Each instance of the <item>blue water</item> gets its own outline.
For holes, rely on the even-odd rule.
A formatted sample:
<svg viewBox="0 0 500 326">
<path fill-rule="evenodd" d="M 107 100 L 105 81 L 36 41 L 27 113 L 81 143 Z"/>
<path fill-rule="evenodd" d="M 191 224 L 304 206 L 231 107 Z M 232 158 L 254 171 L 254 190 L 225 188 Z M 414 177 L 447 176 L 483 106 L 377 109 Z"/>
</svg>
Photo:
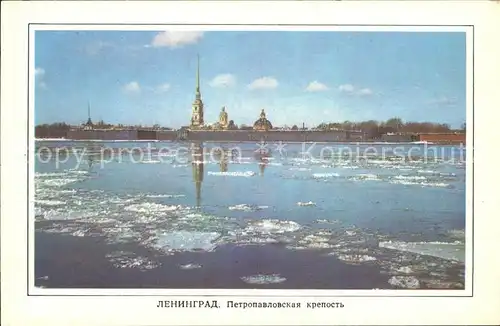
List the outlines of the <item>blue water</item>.
<svg viewBox="0 0 500 326">
<path fill-rule="evenodd" d="M 119 142 L 38 142 L 36 151 L 35 204 L 37 231 L 70 234 L 77 236 L 105 236 L 112 243 L 127 241 L 174 253 L 182 252 L 186 247 L 209 251 L 223 245 L 258 245 L 273 242 L 284 242 L 289 250 L 314 249 L 331 251 L 340 247 L 343 253 L 364 252 L 385 267 L 394 268 L 379 242 L 420 243 L 453 245 L 453 250 L 463 255 L 465 224 L 465 149 L 460 147 L 414 144 L 289 144 L 280 147 L 276 144 L 232 143 L 203 143 L 139 142 L 135 143 Z M 141 160 L 138 149 L 134 154 L 116 151 L 141 147 L 144 156 Z M 427 252 L 422 257 L 437 257 L 441 255 Z M 63 155 L 66 148 L 71 150 L 67 156 Z M 318 235 L 326 239 L 314 240 Z"/>
</svg>

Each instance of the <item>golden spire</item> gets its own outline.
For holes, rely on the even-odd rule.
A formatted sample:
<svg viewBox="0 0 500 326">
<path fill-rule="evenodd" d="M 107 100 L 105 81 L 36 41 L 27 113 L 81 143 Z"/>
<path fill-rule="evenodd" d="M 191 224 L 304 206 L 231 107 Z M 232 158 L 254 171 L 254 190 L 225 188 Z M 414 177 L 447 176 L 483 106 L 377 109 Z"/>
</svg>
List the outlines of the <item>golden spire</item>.
<svg viewBox="0 0 500 326">
<path fill-rule="evenodd" d="M 204 162 L 203 148 L 201 144 L 195 144 L 193 143 L 191 148 L 192 162 L 193 180 L 195 184 L 196 190 L 196 206 L 200 208 L 201 202 L 201 188 L 203 180 L 204 172 Z"/>
<path fill-rule="evenodd" d="M 199 57 L 199 53 L 197 56 L 197 66 L 196 83 L 196 99 L 201 99 L 200 84 L 200 68 Z"/>
</svg>

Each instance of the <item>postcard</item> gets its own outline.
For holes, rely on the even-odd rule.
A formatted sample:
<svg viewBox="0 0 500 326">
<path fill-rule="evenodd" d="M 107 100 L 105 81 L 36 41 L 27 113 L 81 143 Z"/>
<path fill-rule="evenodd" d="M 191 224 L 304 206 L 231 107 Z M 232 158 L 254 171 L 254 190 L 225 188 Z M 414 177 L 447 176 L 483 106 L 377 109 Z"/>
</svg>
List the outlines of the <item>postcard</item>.
<svg viewBox="0 0 500 326">
<path fill-rule="evenodd" d="M 453 15 L 437 23 L 435 17 L 444 12 L 442 2 L 389 5 L 396 9 L 430 13 L 426 19 L 411 18 L 404 25 L 395 14 L 382 11 L 389 3 L 266 3 L 268 16 L 259 18 L 263 3 L 177 3 L 49 4 L 52 10 L 7 23 L 19 34 L 2 66 L 14 62 L 19 75 L 11 75 L 13 95 L 2 101 L 3 140 L 22 161 L 2 162 L 3 189 L 17 189 L 2 196 L 2 227 L 5 240 L 2 289 L 16 295 L 6 305 L 11 324 L 260 324 L 328 324 L 463 323 L 495 323 L 500 316 L 486 306 L 499 301 L 493 276 L 498 267 L 483 256 L 488 226 L 480 221 L 493 203 L 480 197 L 487 187 L 478 134 L 485 113 L 481 112 L 488 86 L 478 90 L 479 80 L 485 80 L 485 61 L 477 62 L 487 45 L 485 38 L 494 22 L 478 17 L 494 4 L 458 3 Z M 35 12 L 43 3 L 6 6 L 13 12 Z M 355 16 L 357 8 L 376 8 L 382 12 L 375 17 Z M 342 10 L 352 18 L 327 19 L 336 10 Z M 106 16 L 110 7 L 125 13 L 123 18 Z M 279 13 L 282 7 L 296 14 L 293 21 Z M 168 12 L 163 19 L 157 13 L 162 7 Z"/>
</svg>

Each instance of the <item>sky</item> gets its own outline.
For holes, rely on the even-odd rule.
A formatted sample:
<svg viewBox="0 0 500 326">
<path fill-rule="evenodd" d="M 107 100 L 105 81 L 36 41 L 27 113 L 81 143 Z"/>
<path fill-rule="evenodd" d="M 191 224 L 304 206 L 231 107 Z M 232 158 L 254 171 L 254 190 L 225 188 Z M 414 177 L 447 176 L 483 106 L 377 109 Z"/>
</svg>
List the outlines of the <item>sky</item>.
<svg viewBox="0 0 500 326">
<path fill-rule="evenodd" d="M 237 125 L 251 125 L 259 116 L 261 109 L 265 109 L 268 119 L 276 126 L 303 124 L 312 127 L 324 122 L 361 121 L 371 119 L 381 121 L 397 116 L 406 121 L 428 121 L 448 124 L 458 128 L 466 120 L 466 43 L 465 32 L 358 32 L 336 31 L 110 31 L 35 31 L 35 123 L 67 122 L 73 124 L 83 124 L 87 118 L 87 106 L 90 101 L 92 121 L 103 120 L 108 123 L 155 125 L 177 128 L 190 123 L 192 103 L 195 97 L 197 53 L 200 57 L 200 87 L 205 109 L 205 123 L 215 123 L 223 106 Z"/>
</svg>

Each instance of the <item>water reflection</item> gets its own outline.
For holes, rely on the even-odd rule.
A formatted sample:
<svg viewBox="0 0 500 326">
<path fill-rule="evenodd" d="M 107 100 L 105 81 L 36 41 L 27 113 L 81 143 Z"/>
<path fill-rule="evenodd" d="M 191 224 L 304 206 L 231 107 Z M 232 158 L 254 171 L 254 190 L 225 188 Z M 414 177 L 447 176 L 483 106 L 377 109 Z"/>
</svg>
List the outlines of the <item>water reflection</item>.
<svg viewBox="0 0 500 326">
<path fill-rule="evenodd" d="M 212 152 L 213 157 L 217 162 L 219 166 L 220 170 L 220 172 L 228 172 L 229 158 L 233 159 L 234 158 L 232 153 L 231 150 L 229 150 L 223 147 L 217 147 L 219 148 L 214 148 L 213 153 Z"/>
<path fill-rule="evenodd" d="M 103 147 L 90 142 L 86 142 L 85 144 L 84 142 L 84 154 L 83 159 L 87 166 L 89 172 L 93 171 L 92 170 L 93 165 L 100 160 L 101 153 L 106 153 L 105 151 L 101 151 Z"/>
<path fill-rule="evenodd" d="M 188 146 L 189 148 L 188 155 L 191 159 L 192 179 L 195 186 L 196 207 L 201 207 L 202 203 L 202 188 L 205 172 L 205 163 L 210 160 L 214 160 L 214 163 L 218 165 L 218 170 L 222 173 L 228 173 L 231 169 L 228 165 L 233 164 L 240 165 L 242 163 L 241 158 L 242 153 L 230 145 L 219 147 L 212 147 L 202 142 L 191 142 Z M 133 163 L 139 161 L 140 148 L 129 149 L 104 147 L 102 145 L 91 142 L 84 142 L 81 148 L 83 152 L 82 160 L 80 166 L 90 172 L 95 171 L 101 161 L 106 162 L 116 161 L 121 162 L 123 161 L 128 162 L 127 158 L 134 159 Z M 246 158 L 253 157 L 254 164 L 250 165 L 254 167 L 257 162 L 260 176 L 264 176 L 265 170 L 269 164 L 272 154 L 267 151 L 259 151 L 252 154 L 248 153 L 246 157 L 242 159 L 246 163 Z M 146 153 L 142 159 L 148 161 Z M 161 161 L 164 163 L 172 163 L 175 161 L 169 162 Z M 223 182 L 224 178 L 219 181 Z"/>
<path fill-rule="evenodd" d="M 219 160 L 220 172 L 227 172 L 228 170 L 229 157 L 228 152 L 224 151 L 223 151 Z"/>
<path fill-rule="evenodd" d="M 260 153 L 256 153 L 255 158 L 258 162 L 259 168 L 259 172 L 260 176 L 264 176 L 265 169 L 267 166 L 269 162 L 270 153 L 266 152 L 258 152 Z"/>
<path fill-rule="evenodd" d="M 193 182 L 195 183 L 196 191 L 196 206 L 199 207 L 201 206 L 201 188 L 204 177 L 204 164 L 203 143 L 191 143 L 191 152 L 192 166 Z"/>
</svg>

